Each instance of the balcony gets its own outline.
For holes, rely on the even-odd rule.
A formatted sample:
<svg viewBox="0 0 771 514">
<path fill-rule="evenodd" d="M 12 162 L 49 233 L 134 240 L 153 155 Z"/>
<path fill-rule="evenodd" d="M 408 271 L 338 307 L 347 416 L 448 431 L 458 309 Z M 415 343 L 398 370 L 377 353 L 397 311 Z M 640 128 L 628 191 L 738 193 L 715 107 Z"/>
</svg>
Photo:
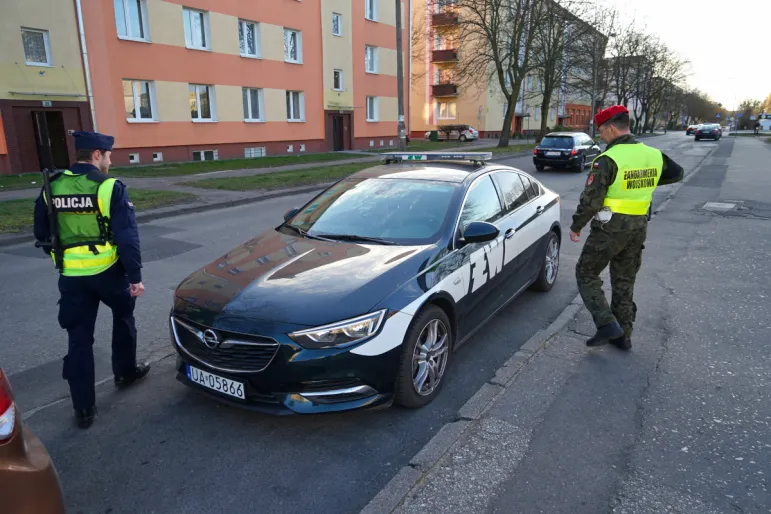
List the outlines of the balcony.
<svg viewBox="0 0 771 514">
<path fill-rule="evenodd" d="M 445 62 L 454 62 L 458 61 L 457 49 L 451 49 L 449 50 L 433 50 L 432 55 L 432 62 L 436 63 Z"/>
<path fill-rule="evenodd" d="M 442 83 L 438 84 L 432 85 L 432 93 L 434 97 L 440 97 L 457 96 L 458 94 L 457 85 L 450 83 Z"/>
<path fill-rule="evenodd" d="M 436 13 L 432 15 L 432 26 L 437 27 L 454 25 L 458 24 L 459 17 L 457 12 L 447 11 L 449 12 L 444 12 Z"/>
</svg>

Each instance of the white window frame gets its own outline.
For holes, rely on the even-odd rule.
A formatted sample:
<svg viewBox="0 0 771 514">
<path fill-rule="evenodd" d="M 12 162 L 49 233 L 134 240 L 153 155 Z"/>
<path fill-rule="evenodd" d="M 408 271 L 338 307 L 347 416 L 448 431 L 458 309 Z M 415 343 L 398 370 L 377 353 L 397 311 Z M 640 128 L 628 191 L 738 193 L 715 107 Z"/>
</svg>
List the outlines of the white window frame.
<svg viewBox="0 0 771 514">
<path fill-rule="evenodd" d="M 193 8 L 183 7 L 183 23 L 185 35 L 185 44 L 186 48 L 190 49 L 206 51 L 211 51 L 212 47 L 211 42 L 211 36 L 209 12 Z M 203 14 L 203 26 L 205 42 L 205 45 L 201 46 L 197 46 L 194 41 L 193 34 L 193 21 L 191 17 L 192 14 Z"/>
<path fill-rule="evenodd" d="M 377 22 L 378 20 L 378 0 L 365 0 L 365 19 L 370 21 Z"/>
<path fill-rule="evenodd" d="M 22 48 L 25 58 L 25 64 L 29 66 L 53 67 L 53 61 L 52 57 L 49 31 L 44 29 L 37 29 L 26 27 L 21 27 Z M 43 35 L 44 46 L 46 54 L 46 63 L 41 63 L 27 60 L 27 56 L 24 47 L 23 32 L 30 32 L 39 33 Z"/>
<path fill-rule="evenodd" d="M 117 0 L 123 4 L 123 14 L 126 24 L 126 35 L 124 36 L 120 34 L 117 16 L 115 16 L 116 27 L 116 31 L 119 39 L 144 42 L 150 42 L 149 18 L 147 4 L 147 0 Z M 145 34 L 144 37 L 137 37 L 131 36 L 131 30 L 132 24 L 129 12 L 129 2 L 133 1 L 137 1 L 139 4 L 141 18 L 142 30 Z M 116 0 L 112 5 L 115 7 Z"/>
<path fill-rule="evenodd" d="M 244 114 L 244 121 L 248 123 L 261 123 L 265 122 L 264 92 L 263 88 L 256 88 L 242 87 L 242 99 L 245 90 L 246 91 L 247 103 L 247 107 L 248 111 Z M 258 91 L 258 102 L 259 118 L 251 118 L 252 106 L 252 99 L 250 91 Z"/>
<path fill-rule="evenodd" d="M 206 149 L 202 150 L 196 150 L 192 152 L 192 156 L 196 153 L 200 153 L 201 159 L 195 162 L 201 162 L 206 161 L 205 157 L 205 153 L 208 152 L 212 152 L 213 156 L 213 160 L 219 160 L 218 157 L 218 150 L 216 149 Z"/>
<path fill-rule="evenodd" d="M 295 94 L 299 94 L 299 106 L 300 110 L 299 117 L 290 117 L 288 111 L 287 116 L 287 121 L 291 123 L 298 123 L 305 122 L 305 109 L 304 92 L 298 91 L 287 90 L 286 93 L 288 95 Z M 294 106 L 293 100 L 289 105 Z M 293 114 L 298 114 L 296 113 L 290 113 Z"/>
<path fill-rule="evenodd" d="M 132 86 L 132 90 L 134 99 L 134 109 L 138 116 L 134 118 L 126 118 L 129 123 L 148 123 L 157 122 L 157 110 L 155 86 L 155 82 L 153 81 L 137 79 L 123 79 L 122 82 L 130 82 Z M 139 117 L 141 112 L 139 99 L 140 95 L 139 88 L 139 83 L 147 83 L 150 97 L 151 118 L 145 118 Z"/>
<path fill-rule="evenodd" d="M 332 33 L 334 36 L 341 37 L 343 36 L 342 19 L 342 15 L 338 13 L 333 13 Z M 335 28 L 335 20 L 337 20 L 337 24 L 338 30 L 336 33 Z"/>
<path fill-rule="evenodd" d="M 366 96 L 366 122 L 379 122 L 379 97 L 373 96 Z"/>
<path fill-rule="evenodd" d="M 210 123 L 217 122 L 215 89 L 213 85 L 205 84 L 199 84 L 189 83 L 188 94 L 190 87 L 196 87 L 196 103 L 198 107 L 199 118 L 192 118 L 192 112 L 191 115 L 191 120 L 195 123 Z M 209 101 L 211 118 L 201 118 L 200 99 L 200 92 L 202 87 L 207 87 L 209 94 Z M 188 98 L 189 100 L 189 93 Z"/>
<path fill-rule="evenodd" d="M 285 62 L 295 64 L 303 64 L 303 42 L 302 31 L 295 29 L 285 28 L 284 29 L 284 50 Z M 287 37 L 289 33 L 297 33 L 297 59 L 295 60 L 290 58 L 288 45 L 287 44 Z"/>
<path fill-rule="evenodd" d="M 333 72 L 333 88 L 335 91 L 339 91 L 341 92 L 345 90 L 344 79 L 344 74 L 343 70 L 339 69 L 335 69 Z M 340 78 L 339 83 L 339 87 L 336 87 L 334 83 L 335 81 L 335 75 L 338 75 L 338 73 Z"/>
<path fill-rule="evenodd" d="M 451 101 L 449 102 L 437 102 L 437 110 L 436 115 L 437 119 L 442 120 L 446 120 L 457 119 L 457 103 Z M 450 106 L 455 104 L 455 114 L 453 115 L 447 114 L 449 115 L 442 116 L 442 105 L 448 105 L 447 110 L 450 111 Z M 504 112 L 505 114 L 505 109 Z"/>
<path fill-rule="evenodd" d="M 539 120 L 540 122 L 540 117 L 541 107 L 539 106 L 535 106 L 534 109 L 534 121 L 538 122 Z"/>
<path fill-rule="evenodd" d="M 246 25 L 254 25 L 255 49 L 255 54 L 240 52 L 241 57 L 261 59 L 262 58 L 261 47 L 261 30 L 260 23 L 248 20 L 238 19 L 239 27 L 239 52 L 241 42 L 240 34 L 243 33 L 245 39 L 246 34 Z M 246 48 L 246 41 L 244 41 L 244 48 Z"/>
<path fill-rule="evenodd" d="M 371 74 L 378 74 L 379 64 L 379 51 L 378 47 L 367 45 L 365 47 L 365 72 Z M 371 71 L 367 66 L 368 62 L 373 65 L 373 69 Z M 368 60 L 367 55 L 371 49 L 372 58 Z"/>
</svg>

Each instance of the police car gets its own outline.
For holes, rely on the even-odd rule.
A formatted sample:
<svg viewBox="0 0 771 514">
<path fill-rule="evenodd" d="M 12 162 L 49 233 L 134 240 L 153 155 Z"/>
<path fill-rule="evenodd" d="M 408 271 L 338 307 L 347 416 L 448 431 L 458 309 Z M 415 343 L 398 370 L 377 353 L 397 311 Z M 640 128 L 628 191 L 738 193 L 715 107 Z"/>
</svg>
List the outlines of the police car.
<svg viewBox="0 0 771 514">
<path fill-rule="evenodd" d="M 177 353 L 177 379 L 211 397 L 248 408 L 279 413 L 317 413 L 396 404 L 416 408 L 431 402 L 446 381 L 452 352 L 527 287 L 549 292 L 558 275 L 562 228 L 560 196 L 520 169 L 490 163 L 491 153 L 394 153 L 383 154 L 384 163 L 341 179 L 300 208 L 290 210 L 279 225 L 242 244 L 184 279 L 176 290 L 170 317 L 170 334 Z"/>
</svg>

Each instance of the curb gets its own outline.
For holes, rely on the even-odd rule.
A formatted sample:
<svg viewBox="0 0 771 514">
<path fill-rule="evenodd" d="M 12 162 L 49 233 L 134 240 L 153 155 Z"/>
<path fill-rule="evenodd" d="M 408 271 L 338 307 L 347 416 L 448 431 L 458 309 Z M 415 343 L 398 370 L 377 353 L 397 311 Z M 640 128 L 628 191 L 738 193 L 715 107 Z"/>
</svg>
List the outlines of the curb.
<svg viewBox="0 0 771 514">
<path fill-rule="evenodd" d="M 221 202 L 184 207 L 163 212 L 161 209 L 154 209 L 136 215 L 137 224 L 141 224 L 156 220 L 226 208 L 239 206 L 292 195 L 312 192 L 329 186 L 334 182 L 327 182 L 291 189 L 287 189 L 252 197 L 242 198 Z M 11 246 L 24 243 L 34 244 L 35 240 L 31 234 L 26 233 L 0 236 L 0 248 Z"/>
<path fill-rule="evenodd" d="M 397 473 L 360 512 L 360 514 L 388 514 L 398 507 L 413 488 L 455 445 L 472 425 L 472 421 L 480 419 L 492 406 L 498 398 L 506 392 L 519 374 L 531 360 L 545 348 L 547 342 L 559 333 L 573 318 L 583 305 L 579 294 L 547 328 L 541 330 L 535 334 L 497 371 L 495 376 L 483 385 L 481 389 L 462 406 L 458 414 L 459 420 L 445 424 L 410 461 L 409 465 L 402 468 Z"/>
<path fill-rule="evenodd" d="M 519 374 L 535 356 L 541 352 L 552 338 L 562 331 L 581 309 L 583 305 L 582 298 L 578 294 L 547 328 L 535 333 L 502 367 L 497 370 L 495 376 L 483 385 L 458 411 L 458 420 L 445 424 L 410 461 L 409 465 L 402 468 L 397 473 L 360 512 L 360 514 L 390 514 L 401 504 L 415 486 L 419 484 L 428 473 L 456 444 L 471 426 L 473 421 L 479 420 L 492 407 L 496 400 L 509 390 Z M 683 179 L 654 212 L 654 214 L 663 211 L 667 204 L 688 181 L 701 170 L 703 163 L 714 153 L 714 149 L 705 155 L 690 174 Z"/>
</svg>

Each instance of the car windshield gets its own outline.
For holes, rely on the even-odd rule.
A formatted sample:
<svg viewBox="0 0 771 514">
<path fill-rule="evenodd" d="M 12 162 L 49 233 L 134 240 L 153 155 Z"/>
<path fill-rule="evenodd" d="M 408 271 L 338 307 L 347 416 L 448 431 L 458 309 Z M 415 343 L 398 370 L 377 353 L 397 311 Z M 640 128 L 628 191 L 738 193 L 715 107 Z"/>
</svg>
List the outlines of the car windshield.
<svg viewBox="0 0 771 514">
<path fill-rule="evenodd" d="M 376 244 L 380 238 L 384 244 L 393 243 L 409 245 L 428 244 L 436 242 L 447 224 L 452 200 L 460 189 L 457 184 L 435 181 L 385 178 L 351 179 L 341 181 L 322 194 L 289 220 L 287 224 L 304 231 L 310 236 L 357 241 L 355 236 Z"/>
<path fill-rule="evenodd" d="M 547 148 L 573 148 L 573 138 L 568 136 L 548 136 L 543 138 L 539 146 Z"/>
</svg>

